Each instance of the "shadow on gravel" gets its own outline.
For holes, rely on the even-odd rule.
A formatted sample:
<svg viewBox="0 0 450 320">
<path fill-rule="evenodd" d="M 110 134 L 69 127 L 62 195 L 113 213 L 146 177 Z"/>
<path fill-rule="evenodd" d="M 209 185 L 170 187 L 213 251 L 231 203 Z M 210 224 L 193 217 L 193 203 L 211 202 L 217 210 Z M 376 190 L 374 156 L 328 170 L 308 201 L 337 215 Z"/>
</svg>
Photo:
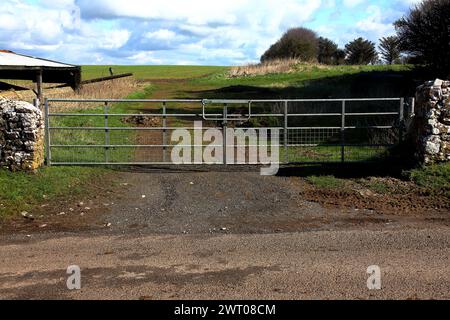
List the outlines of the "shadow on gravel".
<svg viewBox="0 0 450 320">
<path fill-rule="evenodd" d="M 415 167 L 413 164 L 401 164 L 381 161 L 376 163 L 357 163 L 335 164 L 317 164 L 311 165 L 307 164 L 301 165 L 297 165 L 281 166 L 277 175 L 279 177 L 297 177 L 320 176 L 334 176 L 337 178 L 356 178 L 379 177 L 389 177 L 401 179 L 406 179 L 405 172 Z M 252 172 L 259 173 L 262 166 L 238 165 L 180 165 L 154 166 L 149 165 L 145 166 L 125 166 L 112 168 L 113 170 L 122 172 L 145 173 L 193 173 L 216 172 Z"/>
<path fill-rule="evenodd" d="M 126 166 L 114 167 L 111 169 L 118 171 L 124 172 L 147 173 L 185 173 L 208 172 L 259 172 L 261 167 L 262 166 L 248 165 L 208 165 L 144 165 Z"/>
</svg>

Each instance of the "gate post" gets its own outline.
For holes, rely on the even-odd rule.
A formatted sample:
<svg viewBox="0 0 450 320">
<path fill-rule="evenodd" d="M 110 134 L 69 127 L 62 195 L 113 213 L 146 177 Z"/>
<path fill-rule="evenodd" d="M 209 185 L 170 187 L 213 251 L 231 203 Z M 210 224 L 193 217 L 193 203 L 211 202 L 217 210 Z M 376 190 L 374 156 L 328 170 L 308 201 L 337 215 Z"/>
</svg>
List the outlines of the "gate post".
<svg viewBox="0 0 450 320">
<path fill-rule="evenodd" d="M 104 105 L 105 125 L 105 162 L 108 163 L 109 163 L 110 159 L 109 149 L 110 141 L 109 122 L 109 118 L 108 113 L 109 111 L 108 102 L 105 102 Z"/>
<path fill-rule="evenodd" d="M 51 149 L 50 145 L 51 141 L 50 135 L 50 131 L 49 110 L 49 105 L 48 100 L 49 99 L 45 98 L 44 105 L 45 129 L 45 150 L 46 158 L 45 156 L 47 166 L 51 166 Z M 36 101 L 36 106 L 40 103 Z"/>
<path fill-rule="evenodd" d="M 167 139 L 167 133 L 166 129 L 167 125 L 167 117 L 166 102 L 163 102 L 163 118 L 162 122 L 163 128 L 163 162 L 165 163 L 167 160 L 166 151 Z"/>
<path fill-rule="evenodd" d="M 342 100 L 341 122 L 341 162 L 344 163 L 345 161 L 345 119 L 346 105 L 346 101 L 344 100 Z"/>
<path fill-rule="evenodd" d="M 403 132 L 404 120 L 404 109 L 405 105 L 404 98 L 401 98 L 400 101 L 399 118 L 399 142 L 400 144 L 403 140 L 403 136 L 404 130 Z"/>
<path fill-rule="evenodd" d="M 227 108 L 227 104 L 225 103 L 223 107 L 223 120 L 222 124 L 223 136 L 223 164 L 226 165 L 227 165 L 227 115 L 228 113 Z"/>
<path fill-rule="evenodd" d="M 288 147 L 288 101 L 286 100 L 284 104 L 284 135 L 283 133 L 284 141 L 285 160 L 286 164 L 290 163 L 289 162 Z"/>
</svg>

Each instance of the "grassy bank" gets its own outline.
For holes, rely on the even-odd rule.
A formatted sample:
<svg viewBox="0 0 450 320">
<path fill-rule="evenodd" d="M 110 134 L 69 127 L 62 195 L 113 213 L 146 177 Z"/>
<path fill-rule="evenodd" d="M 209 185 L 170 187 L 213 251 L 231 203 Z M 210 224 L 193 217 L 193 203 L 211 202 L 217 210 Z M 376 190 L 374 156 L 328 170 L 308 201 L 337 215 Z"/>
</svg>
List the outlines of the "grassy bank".
<svg viewBox="0 0 450 320">
<path fill-rule="evenodd" d="M 75 196 L 87 192 L 87 185 L 91 182 L 97 181 L 109 171 L 107 169 L 82 167 L 47 167 L 39 170 L 35 173 L 14 173 L 4 170 L 0 170 L 0 219 L 19 214 L 23 211 L 27 211 L 32 213 L 33 208 L 43 203 L 49 203 L 57 200 L 67 195 Z"/>
<path fill-rule="evenodd" d="M 408 177 L 418 185 L 427 189 L 435 193 L 444 193 L 448 197 L 450 197 L 450 163 L 446 163 L 442 164 L 437 164 L 421 168 L 411 170 L 404 173 Z"/>
<path fill-rule="evenodd" d="M 323 66 L 302 64 L 297 66 L 292 72 L 235 77 L 230 77 L 227 71 L 219 72 L 207 77 L 191 80 L 192 87 L 199 87 L 210 88 L 202 91 L 196 91 L 196 97 L 215 98 L 269 99 L 274 98 L 354 98 L 377 97 L 397 97 L 413 95 L 414 90 L 417 85 L 416 80 L 426 76 L 406 65 L 378 66 Z"/>
</svg>

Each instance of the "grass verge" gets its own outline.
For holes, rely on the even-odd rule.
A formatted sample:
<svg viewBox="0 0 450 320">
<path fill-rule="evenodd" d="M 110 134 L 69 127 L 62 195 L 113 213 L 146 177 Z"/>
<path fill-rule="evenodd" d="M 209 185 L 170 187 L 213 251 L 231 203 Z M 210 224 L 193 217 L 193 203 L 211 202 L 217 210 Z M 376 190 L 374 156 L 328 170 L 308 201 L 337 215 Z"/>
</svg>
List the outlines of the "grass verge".
<svg viewBox="0 0 450 320">
<path fill-rule="evenodd" d="M 343 187 L 345 184 L 345 180 L 341 179 L 339 179 L 331 175 L 328 175 L 324 176 L 310 176 L 306 178 L 307 181 L 312 184 L 316 187 L 326 189 L 335 189 Z"/>
<path fill-rule="evenodd" d="M 0 220 L 24 211 L 31 211 L 36 206 L 44 202 L 48 203 L 68 194 L 73 195 L 81 194 L 86 191 L 86 184 L 90 181 L 96 181 L 109 171 L 106 169 L 100 168 L 78 167 L 45 167 L 34 173 L 30 173 L 18 172 L 14 173 L 4 170 L 0 170 Z"/>
<path fill-rule="evenodd" d="M 436 164 L 420 168 L 414 169 L 404 173 L 414 182 L 418 185 L 427 189 L 434 193 L 443 193 L 450 198 L 450 163 L 444 163 L 440 164 Z"/>
</svg>

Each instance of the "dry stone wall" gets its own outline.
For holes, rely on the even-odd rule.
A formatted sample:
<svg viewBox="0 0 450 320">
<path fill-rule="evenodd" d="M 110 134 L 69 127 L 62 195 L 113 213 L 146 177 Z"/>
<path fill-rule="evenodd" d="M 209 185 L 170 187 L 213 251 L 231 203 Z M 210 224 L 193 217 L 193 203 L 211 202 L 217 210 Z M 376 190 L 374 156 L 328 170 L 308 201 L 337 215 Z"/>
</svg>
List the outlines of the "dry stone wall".
<svg viewBox="0 0 450 320">
<path fill-rule="evenodd" d="M 415 145 L 417 146 L 417 155 L 420 160 L 426 164 L 439 162 L 450 161 L 450 81 L 438 80 L 428 82 L 418 88 L 416 94 L 416 106 L 414 124 L 411 130 Z"/>
<path fill-rule="evenodd" d="M 42 165 L 44 161 L 44 121 L 42 113 L 40 109 L 26 102 L 9 100 L 9 99 L 0 98 L 0 166 L 5 167 L 13 171 L 31 171 L 36 169 Z"/>
</svg>

